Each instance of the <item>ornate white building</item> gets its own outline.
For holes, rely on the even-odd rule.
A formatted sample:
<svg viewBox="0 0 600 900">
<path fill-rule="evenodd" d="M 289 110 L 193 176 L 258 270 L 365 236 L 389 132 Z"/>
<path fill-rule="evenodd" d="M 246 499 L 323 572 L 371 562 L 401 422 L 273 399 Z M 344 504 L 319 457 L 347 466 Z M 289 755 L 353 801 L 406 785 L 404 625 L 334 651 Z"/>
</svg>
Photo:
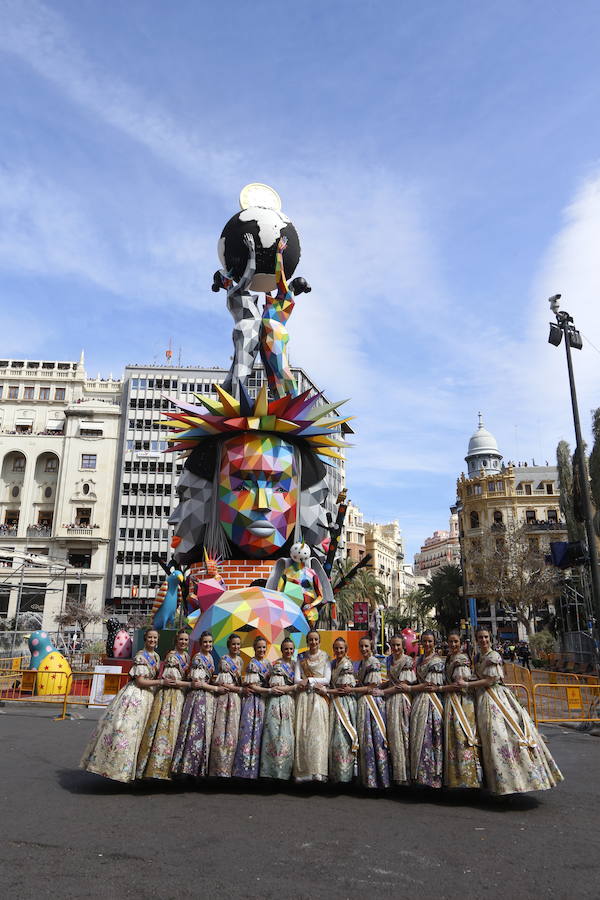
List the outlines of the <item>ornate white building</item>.
<svg viewBox="0 0 600 900">
<path fill-rule="evenodd" d="M 111 532 L 111 519 L 119 433 L 121 381 L 86 377 L 83 352 L 78 362 L 0 359 L 0 616 L 12 618 L 18 613 L 39 612 L 45 629 L 56 630 L 56 617 L 69 597 L 80 598 L 100 613 L 103 609 Z"/>
</svg>

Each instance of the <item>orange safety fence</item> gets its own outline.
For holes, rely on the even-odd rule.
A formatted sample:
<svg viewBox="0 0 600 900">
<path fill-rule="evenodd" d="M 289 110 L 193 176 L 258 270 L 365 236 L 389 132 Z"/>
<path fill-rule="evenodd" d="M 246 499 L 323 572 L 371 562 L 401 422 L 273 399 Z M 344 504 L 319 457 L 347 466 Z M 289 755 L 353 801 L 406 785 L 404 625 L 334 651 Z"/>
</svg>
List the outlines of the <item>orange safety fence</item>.
<svg viewBox="0 0 600 900">
<path fill-rule="evenodd" d="M 23 701 L 54 704 L 62 706 L 62 713 L 58 718 L 66 718 L 67 705 L 105 705 L 129 680 L 128 673 L 96 673 L 88 671 L 74 671 L 67 675 L 62 671 L 39 671 L 26 669 L 0 670 L 0 701 Z M 95 686 L 97 693 L 92 693 Z"/>
<path fill-rule="evenodd" d="M 504 687 L 510 688 L 516 696 L 522 706 L 526 706 L 528 713 L 532 716 L 532 707 L 530 691 L 526 685 L 518 683 L 505 683 Z"/>
<path fill-rule="evenodd" d="M 11 671 L 21 669 L 24 667 L 26 660 L 24 656 L 17 656 L 13 657 L 6 657 L 0 658 L 0 674 L 7 670 Z"/>
<path fill-rule="evenodd" d="M 597 676 L 555 671 L 543 669 L 530 669 L 511 662 L 504 662 L 504 668 L 506 673 L 507 679 L 514 683 L 521 683 L 527 685 L 531 690 L 534 684 L 542 683 L 557 684 L 570 684 L 572 685 L 583 684 L 600 687 L 600 680 Z"/>
<path fill-rule="evenodd" d="M 568 723 L 572 722 L 600 724 L 600 696 L 598 686 L 592 686 L 584 684 L 536 683 L 533 687 L 533 703 L 535 723 L 545 722 Z"/>
</svg>

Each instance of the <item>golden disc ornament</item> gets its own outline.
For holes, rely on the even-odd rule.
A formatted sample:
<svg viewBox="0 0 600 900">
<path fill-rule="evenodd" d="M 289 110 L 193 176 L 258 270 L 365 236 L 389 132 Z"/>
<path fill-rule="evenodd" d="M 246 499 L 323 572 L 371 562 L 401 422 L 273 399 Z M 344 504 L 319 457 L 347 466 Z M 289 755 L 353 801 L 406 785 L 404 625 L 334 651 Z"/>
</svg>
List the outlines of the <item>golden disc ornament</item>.
<svg viewBox="0 0 600 900">
<path fill-rule="evenodd" d="M 281 199 L 278 193 L 271 187 L 262 183 L 250 183 L 241 190 L 239 201 L 241 210 L 255 207 L 280 211 L 282 207 Z"/>
</svg>

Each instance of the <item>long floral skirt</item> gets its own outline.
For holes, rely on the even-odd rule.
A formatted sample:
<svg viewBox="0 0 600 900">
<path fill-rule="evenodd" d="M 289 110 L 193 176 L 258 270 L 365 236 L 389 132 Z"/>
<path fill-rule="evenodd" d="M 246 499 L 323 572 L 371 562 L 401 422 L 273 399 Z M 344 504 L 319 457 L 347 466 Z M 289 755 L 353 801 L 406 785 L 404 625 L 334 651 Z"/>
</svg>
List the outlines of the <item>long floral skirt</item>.
<svg viewBox="0 0 600 900">
<path fill-rule="evenodd" d="M 329 705 L 327 699 L 314 691 L 304 691 L 299 694 L 296 704 L 295 750 L 293 774 L 296 779 L 301 781 L 310 780 L 327 780 L 328 770 Z"/>
<path fill-rule="evenodd" d="M 329 779 L 336 783 L 348 783 L 354 779 L 357 756 L 352 749 L 352 739 L 341 720 L 334 703 L 331 702 L 329 712 Z M 357 701 L 355 697 L 349 695 L 336 698 L 355 730 L 357 729 Z"/>
<path fill-rule="evenodd" d="M 410 780 L 410 764 L 409 745 L 411 701 L 405 693 L 396 693 L 387 698 L 386 705 L 387 734 L 393 781 L 399 785 L 408 784 Z"/>
<path fill-rule="evenodd" d="M 138 753 L 146 724 L 153 703 L 154 695 L 152 689 L 139 687 L 132 680 L 118 693 L 98 723 L 90 739 L 80 762 L 80 767 L 91 773 L 98 774 L 120 782 L 130 782 L 135 779 Z"/>
<path fill-rule="evenodd" d="M 219 777 L 231 777 L 234 757 L 238 741 L 241 706 L 240 694 L 226 693 L 216 697 L 214 720 L 211 744 L 209 767 L 209 775 Z"/>
<path fill-rule="evenodd" d="M 138 755 L 136 771 L 137 777 L 164 779 L 170 779 L 171 761 L 177 737 L 185 696 L 182 690 L 174 688 L 162 688 L 156 693 L 143 735 Z"/>
<path fill-rule="evenodd" d="M 360 761 L 359 769 L 361 782 L 365 787 L 374 788 L 386 788 L 390 786 L 389 758 L 386 743 L 369 707 L 366 696 L 361 696 L 358 702 L 358 725 Z M 378 708 L 385 724 L 385 703 L 382 697 L 372 697 Z"/>
<path fill-rule="evenodd" d="M 468 725 L 471 738 L 467 736 L 449 696 L 445 697 L 444 714 L 444 786 L 451 788 L 478 788 L 482 785 L 483 775 L 480 754 L 480 747 L 472 742 L 472 737 L 477 738 L 477 730 L 474 699 L 472 695 L 464 694 L 457 694 L 456 698 L 461 707 Z"/>
<path fill-rule="evenodd" d="M 483 767 L 486 785 L 492 792 L 498 795 L 550 789 L 562 781 L 563 777 L 554 760 L 528 714 L 511 691 L 502 685 L 496 685 L 494 689 L 522 730 L 527 732 L 534 746 L 523 745 L 487 689 L 480 691 L 477 702 L 477 720 L 482 746 Z"/>
<path fill-rule="evenodd" d="M 260 767 L 260 776 L 285 780 L 291 777 L 294 759 L 294 729 L 295 707 L 294 697 L 288 695 L 272 696 L 267 698 L 262 738 L 262 745 Z"/>
<path fill-rule="evenodd" d="M 431 701 L 428 693 L 419 693 L 411 704 L 410 735 L 411 778 L 414 783 L 435 788 L 442 788 L 443 764 L 443 718 Z"/>
<path fill-rule="evenodd" d="M 233 777 L 257 779 L 259 773 L 262 736 L 265 712 L 265 703 L 262 697 L 252 694 L 243 700 L 239 728 L 238 741 L 234 757 L 232 772 Z"/>
<path fill-rule="evenodd" d="M 188 692 L 183 708 L 178 734 L 173 755 L 171 768 L 172 774 L 180 775 L 184 774 L 203 777 L 208 775 L 210 748 L 213 729 L 214 707 L 214 699 L 212 693 L 201 689 L 193 689 Z"/>
</svg>

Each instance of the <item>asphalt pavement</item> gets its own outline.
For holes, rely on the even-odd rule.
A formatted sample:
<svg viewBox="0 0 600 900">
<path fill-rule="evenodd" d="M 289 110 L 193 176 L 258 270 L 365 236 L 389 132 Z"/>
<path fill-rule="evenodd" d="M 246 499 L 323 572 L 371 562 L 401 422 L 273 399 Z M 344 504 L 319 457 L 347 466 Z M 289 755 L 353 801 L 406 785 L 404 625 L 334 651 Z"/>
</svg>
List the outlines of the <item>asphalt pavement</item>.
<svg viewBox="0 0 600 900">
<path fill-rule="evenodd" d="M 168 898 L 215 897 L 319 900 L 323 898 L 469 898 L 598 898 L 600 894 L 600 738 L 555 726 L 542 729 L 566 780 L 553 791 L 499 799 L 482 792 L 435 792 L 401 788 L 382 794 L 324 786 L 306 787 L 231 782 L 118 784 L 77 770 L 78 760 L 100 711 L 84 710 L 71 720 L 53 721 L 53 710 L 8 704 L 0 710 L 1 811 L 0 888 L 1 898 Z"/>
</svg>

